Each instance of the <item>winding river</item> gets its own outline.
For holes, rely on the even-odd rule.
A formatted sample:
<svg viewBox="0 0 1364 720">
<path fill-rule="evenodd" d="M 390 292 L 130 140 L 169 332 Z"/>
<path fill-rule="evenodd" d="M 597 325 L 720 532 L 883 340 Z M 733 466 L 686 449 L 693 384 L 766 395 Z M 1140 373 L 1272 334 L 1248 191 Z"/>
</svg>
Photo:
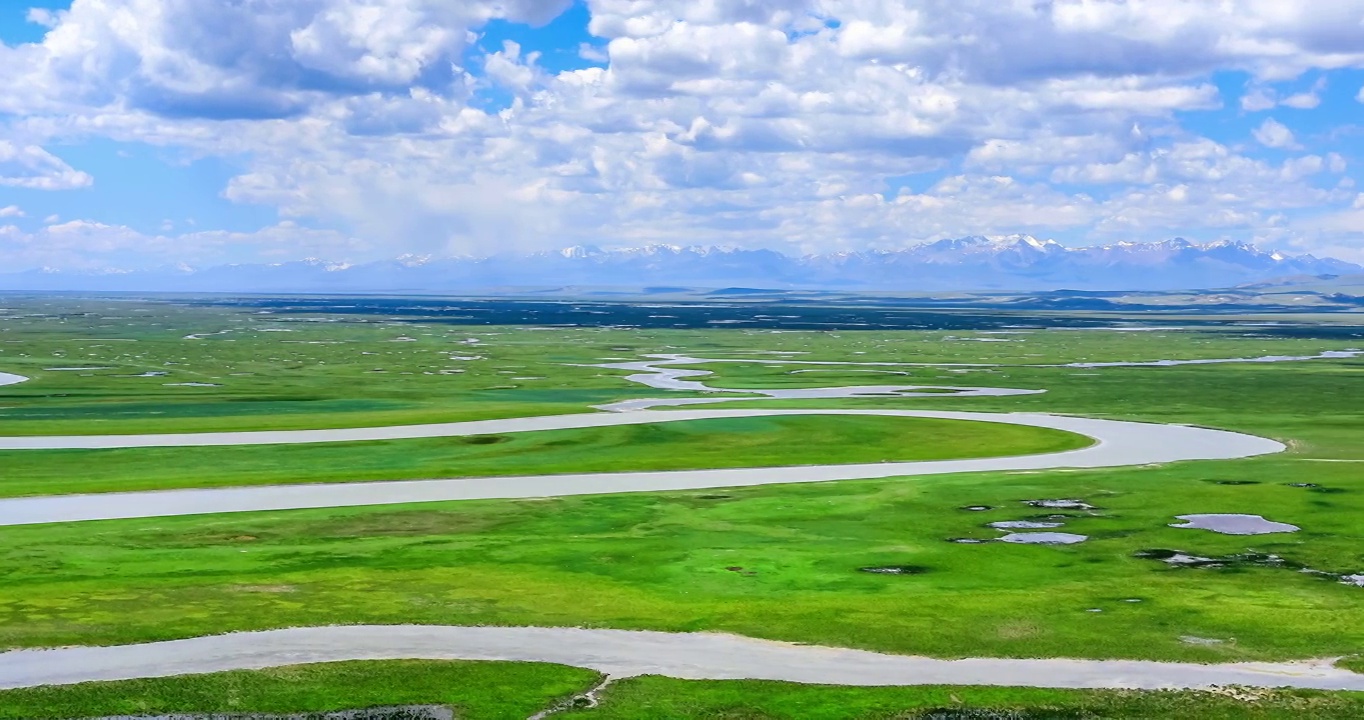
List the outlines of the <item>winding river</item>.
<svg viewBox="0 0 1364 720">
<path fill-rule="evenodd" d="M 1110 467 L 1191 460 L 1240 458 L 1283 451 L 1285 446 L 1273 440 L 1237 433 L 1189 426 L 1142 423 L 1034 413 L 996 413 L 914 410 L 794 410 L 772 409 L 724 410 L 708 409 L 567 415 L 379 428 L 129 436 L 0 437 L 0 449 L 104 448 L 326 442 L 496 434 L 726 418 L 786 416 L 881 416 L 993 422 L 1069 431 L 1093 438 L 1096 443 L 1083 449 L 1038 455 L 929 461 L 834 465 L 446 479 L 198 489 L 0 499 L 0 525 L 8 525 L 199 514 L 483 499 L 518 498 L 680 490 L 990 471 Z"/>
<path fill-rule="evenodd" d="M 858 410 L 714 409 L 657 411 L 653 407 L 764 399 L 1013 395 L 1043 392 L 1008 388 L 880 386 L 786 390 L 734 390 L 713 388 L 693 380 L 710 372 L 669 367 L 719 361 L 674 355 L 600 366 L 635 372 L 627 380 L 653 388 L 712 393 L 723 397 L 633 400 L 599 408 L 610 412 L 394 427 L 295 431 L 0 438 L 0 450 L 23 450 L 309 443 L 494 434 L 722 418 L 809 415 L 871 415 L 1006 423 L 1075 432 L 1096 440 L 1089 448 L 1041 455 L 919 462 L 430 480 L 77 495 L 0 500 L 0 525 L 401 503 L 679 490 L 988 471 L 1108 467 L 1189 460 L 1241 458 L 1283 451 L 1284 445 L 1269 439 L 1213 429 L 1041 414 L 913 410 Z M 0 653 L 0 688 L 259 668 L 318 661 L 414 658 L 552 662 L 595 669 L 613 677 L 653 674 L 696 679 L 748 678 L 851 685 L 969 684 L 1071 688 L 1199 688 L 1219 685 L 1364 690 L 1364 676 L 1336 668 L 1329 662 L 1196 664 L 1064 659 L 934 659 L 767 641 L 724 634 L 523 627 L 347 626 L 280 629 L 126 646 L 23 650 Z M 825 363 L 782 359 L 772 363 L 878 365 L 882 363 Z M 0 375 L 0 385 L 23 381 L 20 376 Z M 1267 362 L 1281 359 L 1233 359 L 1220 362 Z"/>
<path fill-rule="evenodd" d="M 1203 688 L 1219 685 L 1364 690 L 1364 676 L 1333 667 L 1329 661 L 1278 663 L 1233 663 L 1209 665 L 1139 661 L 1048 659 L 972 659 L 946 660 L 770 641 L 717 633 L 672 633 L 599 629 L 519 627 L 399 626 L 330 626 L 229 634 L 137 645 L 16 651 L 0 654 L 0 687 L 9 688 L 273 667 L 288 664 L 350 660 L 412 659 L 489 660 L 548 662 L 593 669 L 615 678 L 652 674 L 688 679 L 761 679 L 808 683 L 868 686 L 945 684 L 1066 688 Z"/>
</svg>

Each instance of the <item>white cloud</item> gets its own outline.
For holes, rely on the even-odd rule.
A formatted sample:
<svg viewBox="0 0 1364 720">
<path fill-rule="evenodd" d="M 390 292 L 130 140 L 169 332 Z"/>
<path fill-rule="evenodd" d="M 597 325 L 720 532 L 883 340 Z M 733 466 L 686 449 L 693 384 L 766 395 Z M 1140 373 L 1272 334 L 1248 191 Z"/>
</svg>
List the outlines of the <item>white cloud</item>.
<svg viewBox="0 0 1364 720">
<path fill-rule="evenodd" d="M 1287 127 L 1271 118 L 1267 118 L 1252 134 L 1259 143 L 1269 148 L 1284 149 L 1293 149 L 1299 147 L 1291 130 Z"/>
<path fill-rule="evenodd" d="M 605 50 L 597 47 L 588 43 L 580 43 L 578 50 L 578 56 L 583 59 L 595 63 L 605 63 L 609 62 L 609 56 Z"/>
<path fill-rule="evenodd" d="M 989 139 L 973 148 L 967 153 L 966 160 L 969 165 L 995 171 L 1017 168 L 1049 168 L 1054 166 L 1107 160 L 1116 161 L 1133 145 L 1131 139 L 1097 134 L 1084 136 L 1036 136 L 1018 140 Z"/>
<path fill-rule="evenodd" d="M 1272 89 L 1261 87 L 1252 87 L 1240 98 L 1240 107 L 1247 112 L 1258 112 L 1274 108 L 1278 105 L 1278 101 Z"/>
<path fill-rule="evenodd" d="M 228 263 L 291 260 L 302 256 L 323 254 L 344 259 L 349 253 L 364 253 L 368 248 L 364 242 L 332 231 L 308 229 L 287 221 L 252 232 L 205 231 L 171 235 L 142 233 L 128 227 L 85 220 L 60 221 L 50 218 L 53 222 L 35 232 L 27 233 L 11 226 L 0 234 L 0 256 L 7 258 L 6 270 L 42 267 L 55 267 L 88 270 L 128 269 L 179 264 L 208 266 Z"/>
<path fill-rule="evenodd" d="M 1326 163 L 1322 157 L 1317 155 L 1309 155 L 1290 159 L 1284 162 L 1281 171 L 1281 176 L 1285 181 L 1294 182 L 1319 173 L 1326 169 Z"/>
<path fill-rule="evenodd" d="M 293 116 L 332 96 L 383 91 L 404 92 L 412 85 L 440 87 L 460 80 L 449 66 L 458 64 L 475 28 L 495 18 L 537 23 L 547 21 L 567 7 L 569 0 L 473 0 L 453 3 L 442 0 L 301 0 L 290 2 L 205 3 L 195 0 L 94 0 L 75 3 L 70 10 L 40 17 L 57 22 L 40 46 L 24 46 L 11 62 L 0 64 L 0 78 L 41 86 L 49 95 L 47 102 L 96 106 L 117 105 L 170 117 L 264 118 Z"/>
<path fill-rule="evenodd" d="M 47 190 L 65 190 L 89 186 L 94 181 L 90 175 L 72 168 L 65 162 L 36 145 L 21 146 L 5 140 L 0 140 L 0 186 Z"/>
<path fill-rule="evenodd" d="M 25 217 L 26 213 L 18 205 L 10 205 L 8 206 L 0 207 L 0 218 L 12 218 Z"/>
<path fill-rule="evenodd" d="M 1274 89 L 1254 83 L 1240 99 L 1240 107 L 1247 112 L 1257 112 L 1271 109 L 1280 106 L 1304 110 L 1314 109 L 1321 104 L 1321 96 L 1328 86 L 1328 79 L 1324 75 L 1316 80 L 1310 89 L 1280 98 Z"/>
<path fill-rule="evenodd" d="M 59 14 L 51 9 L 35 7 L 31 7 L 26 12 L 26 20 L 31 23 L 39 25 L 49 29 L 56 27 L 59 21 Z"/>
<path fill-rule="evenodd" d="M 1281 101 L 1281 105 L 1298 109 L 1312 109 L 1320 105 L 1321 99 L 1316 93 L 1300 93 L 1288 97 Z"/>
<path fill-rule="evenodd" d="M 1298 93 L 1290 96 L 1281 101 L 1281 105 L 1297 109 L 1313 109 L 1319 106 L 1321 102 L 1321 94 L 1327 89 L 1328 81 L 1324 75 L 1317 80 L 1309 91 Z"/>
<path fill-rule="evenodd" d="M 41 149 L 52 139 L 110 137 L 239 158 L 246 168 L 223 190 L 227 199 L 277 208 L 284 217 L 341 229 L 333 236 L 280 229 L 276 246 L 240 238 L 250 253 L 283 255 L 333 241 L 350 258 L 411 252 L 474 253 L 585 242 L 626 243 L 665 240 L 806 248 L 890 246 L 941 234 L 1072 229 L 1078 235 L 1140 237 L 1212 227 L 1250 230 L 1295 207 L 1348 202 L 1312 184 L 1347 170 L 1345 158 L 1315 146 L 1273 163 L 1254 157 L 1265 151 L 1202 138 L 1182 125 L 1187 114 L 1222 107 L 1212 72 L 1246 70 L 1253 78 L 1237 102 L 1244 111 L 1316 107 L 1325 84 L 1292 95 L 1304 70 L 1364 66 L 1364 37 L 1357 0 L 1312 3 L 1066 0 L 1048 2 L 849 0 L 588 0 L 592 32 L 606 44 L 565 49 L 601 66 L 554 74 L 525 46 L 478 47 L 478 33 L 492 18 L 542 24 L 567 7 L 567 0 L 310 0 L 208 4 L 197 0 L 84 0 L 50 17 L 54 27 L 41 44 L 0 49 L 0 110 L 22 118 L 0 129 L 15 154 L 36 149 L 21 174 L 0 163 L 0 175 L 24 186 L 78 187 L 92 180 Z M 1297 151 L 1301 144 L 1290 126 L 1267 118 L 1253 133 L 1262 147 Z M 99 227 L 81 232 L 126 243 L 164 247 L 157 237 Z M 928 187 L 917 174 L 931 171 L 949 178 Z"/>
</svg>

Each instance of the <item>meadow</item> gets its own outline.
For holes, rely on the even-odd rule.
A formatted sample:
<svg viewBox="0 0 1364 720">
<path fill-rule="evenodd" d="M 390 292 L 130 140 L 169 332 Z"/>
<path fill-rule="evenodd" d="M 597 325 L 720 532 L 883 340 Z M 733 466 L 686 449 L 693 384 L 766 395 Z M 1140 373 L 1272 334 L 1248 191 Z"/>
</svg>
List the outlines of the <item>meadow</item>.
<svg viewBox="0 0 1364 720">
<path fill-rule="evenodd" d="M 439 705 L 453 708 L 463 720 L 519 720 L 560 703 L 598 682 L 598 675 L 592 671 L 544 664 L 477 662 L 383 661 L 302 665 L 254 671 L 237 671 L 193 676 L 41 687 L 0 692 L 0 718 L 7 720 L 53 720 L 102 716 L 186 713 L 320 713 L 364 708 Z"/>
<path fill-rule="evenodd" d="M 1290 450 L 1261 458 L 1111 469 L 986 473 L 725 490 L 276 512 L 16 527 L 0 532 L 0 647 L 132 643 L 240 630 L 337 623 L 510 624 L 725 631 L 756 637 L 938 656 L 1134 658 L 1207 662 L 1349 656 L 1364 652 L 1364 588 L 1296 571 L 1300 566 L 1337 574 L 1364 573 L 1364 448 L 1357 385 L 1364 358 L 1166 367 L 1042 367 L 1064 363 L 1305 355 L 1364 347 L 1364 331 L 1340 318 L 1226 318 L 1224 323 L 1139 331 L 1030 328 L 901 330 L 661 329 L 460 325 L 435 317 L 275 313 L 189 304 L 47 300 L 0 301 L 0 370 L 34 378 L 0 390 L 0 435 L 81 434 L 361 426 L 584 412 L 597 404 L 639 397 L 689 396 L 627 383 L 623 372 L 583 366 L 662 353 L 775 361 L 702 365 L 715 388 L 781 388 L 863 384 L 984 386 L 1046 389 L 1040 395 L 739 402 L 729 407 L 842 407 L 1044 412 L 1217 427 L 1281 439 Z M 655 427 L 520 434 L 483 445 L 463 439 L 307 446 L 10 453 L 0 454 L 0 496 L 220 485 L 630 469 L 849 462 L 1049 451 L 1076 439 L 984 424 L 845 417 L 704 421 Z M 1348 717 L 1358 699 L 1342 694 L 1272 696 L 1254 716 L 1245 704 L 1201 695 L 916 688 L 862 690 L 643 678 L 612 687 L 602 708 L 575 712 L 604 717 L 892 717 L 979 696 L 981 707 L 1052 707 L 1063 717 L 1132 717 L 1207 700 L 1204 717 Z M 1168 527 L 1188 513 L 1250 513 L 1301 526 L 1298 533 L 1242 537 Z M 988 523 L 1050 517 L 1089 540 L 1065 547 L 953 542 L 998 538 Z M 1141 554 L 1157 548 L 1228 560 L 1219 567 L 1176 567 Z M 999 367 L 819 367 L 799 361 L 1003 364 Z M 1025 504 L 1041 498 L 1081 498 L 1094 510 L 1047 510 Z M 858 568 L 884 565 L 920 566 L 920 575 L 875 575 Z M 1097 326 L 1150 325 L 1146 319 L 1097 318 Z M 1287 564 L 1253 562 L 1268 553 Z"/>
<path fill-rule="evenodd" d="M 652 676 L 618 679 L 596 694 L 600 705 L 589 708 L 580 695 L 600 682 L 598 674 L 574 668 L 538 664 L 413 661 L 372 661 L 307 665 L 159 679 L 91 683 L 0 692 L 0 718 L 19 720 L 69 720 L 93 715 L 193 713 L 321 713 L 363 708 L 391 708 L 436 705 L 449 707 L 468 720 L 518 720 L 537 712 L 553 711 L 553 717 L 594 719 L 835 720 L 913 719 L 954 720 L 1145 720 L 1155 717 L 1195 717 L 1205 720 L 1310 720 L 1355 717 L 1364 712 L 1364 693 L 1230 689 L 1213 692 L 1146 692 L 977 687 L 836 687 L 760 681 L 686 681 Z"/>
<path fill-rule="evenodd" d="M 1070 450 L 1090 445 L 1090 439 L 1065 432 L 1030 427 L 915 418 L 853 417 L 770 417 L 699 420 L 662 424 L 413 440 L 261 446 L 0 452 L 0 462 L 8 469 L 0 483 L 0 497 L 183 488 L 454 477 L 469 477 L 851 463 L 1023 455 Z M 92 464 L 100 468 L 98 475 L 85 472 Z"/>
</svg>

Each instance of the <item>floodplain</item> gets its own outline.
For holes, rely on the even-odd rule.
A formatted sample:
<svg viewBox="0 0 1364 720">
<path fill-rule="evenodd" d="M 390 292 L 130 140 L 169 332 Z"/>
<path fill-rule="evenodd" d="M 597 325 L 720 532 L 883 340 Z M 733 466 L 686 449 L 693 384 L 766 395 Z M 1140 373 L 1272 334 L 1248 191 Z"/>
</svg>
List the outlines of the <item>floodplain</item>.
<svg viewBox="0 0 1364 720">
<path fill-rule="evenodd" d="M 0 300 L 0 371 L 25 380 L 0 387 L 0 437 L 356 428 L 570 415 L 646 398 L 717 400 L 734 409 L 885 409 L 1050 414 L 1214 428 L 1280 441 L 1286 450 L 1242 459 L 900 477 L 823 483 L 75 522 L 6 528 L 0 536 L 0 644 L 9 649 L 121 645 L 277 628 L 369 624 L 556 627 L 701 632 L 938 658 L 1034 658 L 1228 663 L 1344 659 L 1364 652 L 1364 523 L 1364 422 L 1358 414 L 1364 323 L 1351 314 L 1226 316 L 876 309 L 743 305 L 671 308 L 572 303 L 574 323 L 545 324 L 539 305 L 414 300 L 34 298 Z M 837 415 L 719 419 L 587 429 L 370 442 L 0 452 L 0 498 L 261 485 L 876 463 L 1044 454 L 1087 447 L 1089 439 L 1062 431 L 959 420 Z M 460 717 L 524 717 L 589 690 L 601 680 L 593 671 L 558 666 L 404 661 L 368 694 L 337 665 L 0 692 L 0 716 L 35 717 L 34 696 L 53 718 L 176 712 L 306 712 L 434 703 L 461 707 Z M 563 708 L 564 717 L 889 717 L 947 708 L 1041 713 L 1019 717 L 1142 717 L 1158 711 L 1225 717 L 1348 717 L 1361 703 L 1357 694 L 1259 690 L 1240 695 L 1005 688 L 853 688 L 640 677 L 613 681 L 595 707 Z M 265 687 L 289 671 L 357 690 L 333 696 L 272 690 L 246 706 L 213 700 L 212 682 Z M 608 366 L 690 356 L 700 389 L 651 388 Z M 917 393 L 795 398 L 724 391 L 785 391 L 854 386 L 918 387 Z M 454 673 L 463 696 L 428 691 L 430 673 Z M 1067 537 L 1065 543 L 1007 539 L 1035 532 Z M 519 704 L 487 702 L 491 682 Z M 1028 393 L 980 394 L 970 388 L 1010 388 Z"/>
</svg>

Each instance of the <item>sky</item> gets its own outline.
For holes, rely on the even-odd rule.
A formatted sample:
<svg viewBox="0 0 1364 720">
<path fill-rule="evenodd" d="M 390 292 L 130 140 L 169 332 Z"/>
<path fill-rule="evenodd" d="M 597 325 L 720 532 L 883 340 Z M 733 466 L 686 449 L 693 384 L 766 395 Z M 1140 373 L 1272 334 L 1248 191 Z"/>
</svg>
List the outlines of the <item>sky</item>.
<svg viewBox="0 0 1364 720">
<path fill-rule="evenodd" d="M 0 273 L 42 268 L 91 271 L 320 259 L 351 263 L 405 256 L 476 256 L 549 250 L 580 244 L 615 247 L 660 243 L 773 249 L 792 254 L 894 249 L 953 236 L 1029 233 L 1073 246 L 1182 237 L 1197 241 L 1242 240 L 1267 249 L 1364 260 L 1364 0 L 222 0 L 3 0 L 0 11 Z"/>
</svg>

